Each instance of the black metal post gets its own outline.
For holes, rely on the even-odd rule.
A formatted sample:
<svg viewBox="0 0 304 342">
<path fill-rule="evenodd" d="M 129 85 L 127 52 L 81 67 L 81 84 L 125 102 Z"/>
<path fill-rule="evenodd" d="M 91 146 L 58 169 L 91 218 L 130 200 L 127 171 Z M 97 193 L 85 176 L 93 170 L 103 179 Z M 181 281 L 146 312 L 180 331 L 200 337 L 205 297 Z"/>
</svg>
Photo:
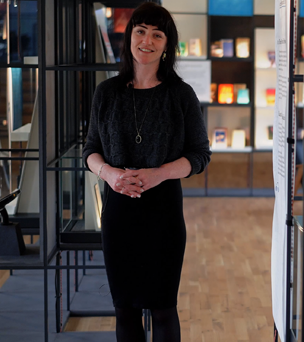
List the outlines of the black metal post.
<svg viewBox="0 0 304 342">
<path fill-rule="evenodd" d="M 253 183 L 253 174 L 254 162 L 255 134 L 255 111 L 254 107 L 255 91 L 255 84 L 254 77 L 252 77 L 250 87 L 251 87 L 250 92 L 250 130 L 249 145 L 251 146 L 252 150 L 249 154 L 249 168 L 248 172 L 249 186 L 250 191 L 249 189 L 250 196 L 254 196 Z M 254 62 L 255 61 L 251 62 L 251 74 L 255 76 L 255 67 Z M 255 41 L 254 38 L 251 42 L 251 46 L 252 50 L 250 51 L 255 51 Z M 255 25 L 253 19 L 252 21 L 252 28 L 251 28 L 254 36 Z"/>
<path fill-rule="evenodd" d="M 294 157 L 294 143 L 293 120 L 294 91 L 294 73 L 295 69 L 294 60 L 294 18 L 296 11 L 294 4 L 294 0 L 290 0 L 290 25 L 289 48 L 289 86 L 288 119 L 288 136 L 287 140 L 288 144 L 287 163 L 288 167 L 287 192 L 287 213 L 286 217 L 287 235 L 287 256 L 286 279 L 286 342 L 290 342 L 291 338 L 291 327 L 290 323 L 291 315 L 291 289 L 292 285 L 291 272 L 291 233 L 293 224 L 292 207 L 292 198 L 293 194 L 292 181 L 292 176 Z"/>
<path fill-rule="evenodd" d="M 85 266 L 86 265 L 86 261 L 85 254 L 86 251 L 83 251 L 83 265 Z M 83 276 L 86 275 L 86 270 L 87 269 L 83 268 Z"/>
<path fill-rule="evenodd" d="M 78 292 L 78 270 L 76 267 L 75 272 L 75 292 Z M 78 251 L 74 251 L 74 256 L 75 266 L 78 266 Z"/>
<path fill-rule="evenodd" d="M 71 295 L 70 288 L 71 284 L 70 283 L 70 276 L 71 272 L 69 267 L 67 270 L 67 310 L 70 311 L 70 293 Z M 67 266 L 70 266 L 70 251 L 67 251 Z"/>
<path fill-rule="evenodd" d="M 144 327 L 145 337 L 145 341 L 148 342 L 148 333 L 150 332 L 151 328 L 150 323 L 151 315 L 150 310 L 146 309 L 143 310 L 144 320 Z"/>
<path fill-rule="evenodd" d="M 55 274 L 55 279 L 56 307 L 56 331 L 58 334 L 61 330 L 61 307 L 60 303 L 61 299 L 61 272 L 63 272 L 59 269 L 56 269 Z M 56 265 L 60 265 L 61 256 L 60 252 L 56 254 Z"/>
<path fill-rule="evenodd" d="M 40 210 L 40 229 L 42 230 L 43 244 L 43 255 L 44 277 L 44 335 L 45 337 L 44 342 L 48 342 L 48 268 L 47 270 L 48 263 L 47 250 L 48 246 L 47 242 L 47 190 L 46 161 L 46 139 L 45 141 L 46 133 L 46 91 L 45 93 L 46 85 L 46 54 L 45 47 L 46 49 L 45 38 L 46 32 L 45 21 L 46 17 L 45 0 L 38 1 L 38 48 L 39 86 L 38 92 L 39 106 L 39 188 Z"/>
</svg>

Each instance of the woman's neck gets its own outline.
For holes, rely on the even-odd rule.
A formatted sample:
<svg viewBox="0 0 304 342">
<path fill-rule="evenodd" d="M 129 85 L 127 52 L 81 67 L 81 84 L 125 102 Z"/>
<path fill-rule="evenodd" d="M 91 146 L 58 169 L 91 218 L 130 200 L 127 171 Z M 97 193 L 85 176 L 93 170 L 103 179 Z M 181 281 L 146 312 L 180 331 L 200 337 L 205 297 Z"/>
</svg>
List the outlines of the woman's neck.
<svg viewBox="0 0 304 342">
<path fill-rule="evenodd" d="M 151 70 L 150 66 L 145 68 L 137 68 L 135 69 L 134 80 L 132 81 L 133 85 L 134 88 L 141 89 L 145 89 L 154 87 L 161 83 L 158 79 L 155 70 Z"/>
</svg>

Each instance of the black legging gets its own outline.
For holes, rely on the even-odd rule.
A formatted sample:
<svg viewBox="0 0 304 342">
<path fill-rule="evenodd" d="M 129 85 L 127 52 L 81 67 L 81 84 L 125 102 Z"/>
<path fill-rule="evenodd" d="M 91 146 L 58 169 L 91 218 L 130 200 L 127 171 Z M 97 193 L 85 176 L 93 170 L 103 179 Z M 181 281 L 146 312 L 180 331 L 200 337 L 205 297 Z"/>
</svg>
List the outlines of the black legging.
<svg viewBox="0 0 304 342">
<path fill-rule="evenodd" d="M 116 330 L 117 342 L 145 342 L 145 338 L 142 320 L 142 309 L 124 308 L 115 308 L 116 314 Z M 159 310 L 155 309 L 151 310 L 152 320 L 152 332 L 153 342 L 180 342 L 180 327 L 178 315 L 176 307 L 172 308 Z"/>
</svg>

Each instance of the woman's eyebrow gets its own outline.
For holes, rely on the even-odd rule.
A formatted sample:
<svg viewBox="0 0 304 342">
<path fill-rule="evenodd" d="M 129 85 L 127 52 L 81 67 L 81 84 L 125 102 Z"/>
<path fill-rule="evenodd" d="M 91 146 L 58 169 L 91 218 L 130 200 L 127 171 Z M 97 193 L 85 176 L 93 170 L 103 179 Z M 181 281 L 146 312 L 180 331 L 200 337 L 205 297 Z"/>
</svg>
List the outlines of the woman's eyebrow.
<svg viewBox="0 0 304 342">
<path fill-rule="evenodd" d="M 139 26 L 144 28 L 147 29 L 147 27 L 146 26 L 141 24 L 137 24 L 136 26 Z M 155 28 L 153 30 L 162 32 L 164 32 L 159 29 L 160 28 Z"/>
</svg>

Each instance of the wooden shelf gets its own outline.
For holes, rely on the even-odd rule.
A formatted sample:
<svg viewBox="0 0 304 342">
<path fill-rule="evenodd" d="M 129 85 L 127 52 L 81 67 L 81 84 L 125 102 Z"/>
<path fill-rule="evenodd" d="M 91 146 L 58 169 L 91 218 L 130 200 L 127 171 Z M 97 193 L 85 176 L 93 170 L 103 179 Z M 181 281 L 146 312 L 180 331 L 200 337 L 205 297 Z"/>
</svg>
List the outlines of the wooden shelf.
<svg viewBox="0 0 304 342">
<path fill-rule="evenodd" d="M 250 153 L 252 152 L 252 148 L 251 146 L 247 146 L 244 148 L 235 148 L 231 147 L 223 148 L 217 148 L 211 149 L 213 153 Z"/>
<path fill-rule="evenodd" d="M 223 104 L 215 102 L 211 103 L 205 105 L 207 106 L 214 107 L 251 107 L 252 104 L 251 103 L 247 104 L 241 104 L 235 103 L 227 104 Z"/>
<path fill-rule="evenodd" d="M 207 56 L 177 56 L 177 60 L 188 61 L 193 61 L 197 60 L 198 61 L 207 60 Z"/>
<path fill-rule="evenodd" d="M 253 152 L 272 152 L 273 150 L 274 149 L 270 146 L 267 146 L 263 147 L 255 148 L 254 147 Z"/>
<path fill-rule="evenodd" d="M 210 57 L 211 62 L 212 61 L 216 61 L 231 62 L 253 62 L 253 57 L 244 58 L 234 57 Z"/>
</svg>

